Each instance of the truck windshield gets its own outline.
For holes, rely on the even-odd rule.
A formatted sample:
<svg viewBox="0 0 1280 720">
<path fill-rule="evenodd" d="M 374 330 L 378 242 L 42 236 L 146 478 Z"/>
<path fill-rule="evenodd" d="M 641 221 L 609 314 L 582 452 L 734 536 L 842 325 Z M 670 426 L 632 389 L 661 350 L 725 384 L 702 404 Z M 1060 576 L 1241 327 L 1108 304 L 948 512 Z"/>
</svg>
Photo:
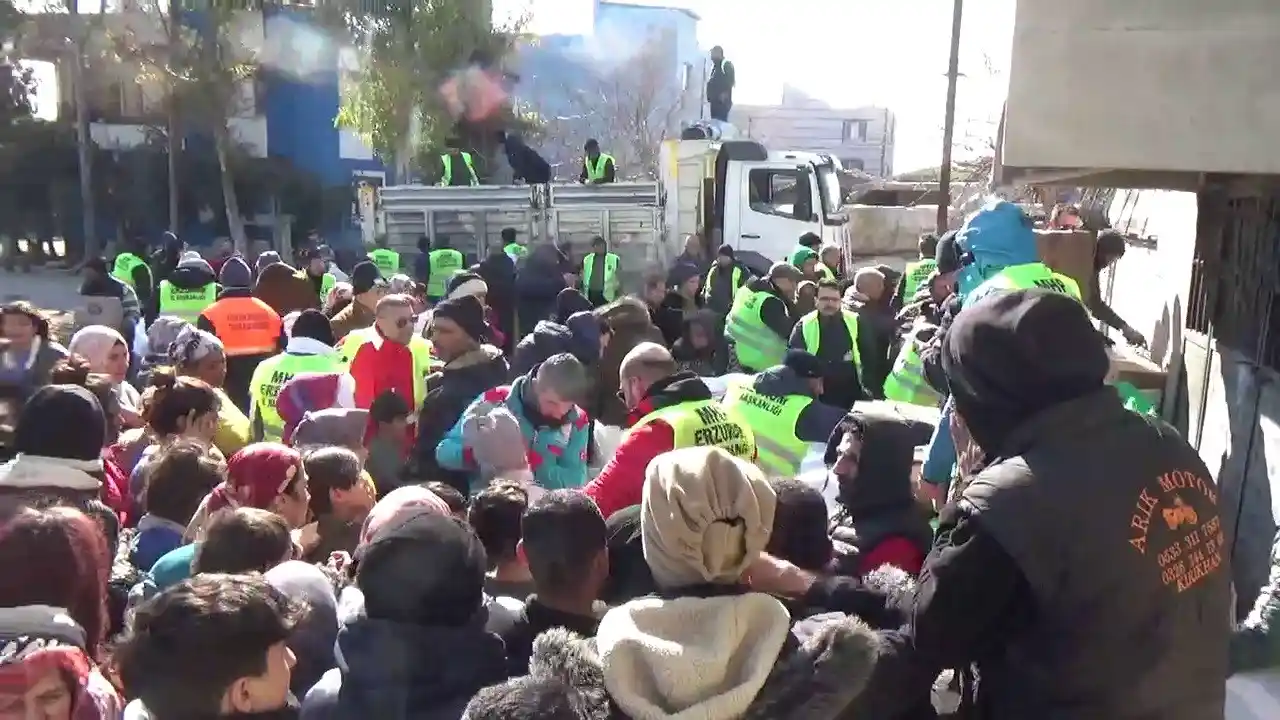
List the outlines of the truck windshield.
<svg viewBox="0 0 1280 720">
<path fill-rule="evenodd" d="M 828 217 L 838 214 L 843 204 L 838 174 L 831 165 L 819 165 L 816 169 L 817 173 L 818 187 L 822 200 L 824 215 Z"/>
</svg>

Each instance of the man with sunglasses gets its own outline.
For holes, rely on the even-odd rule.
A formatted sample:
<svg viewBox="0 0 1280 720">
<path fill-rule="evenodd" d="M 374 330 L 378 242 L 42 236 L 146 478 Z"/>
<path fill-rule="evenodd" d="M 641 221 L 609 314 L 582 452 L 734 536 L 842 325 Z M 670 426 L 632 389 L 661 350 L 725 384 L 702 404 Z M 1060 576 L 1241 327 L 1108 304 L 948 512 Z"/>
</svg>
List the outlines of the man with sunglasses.
<svg viewBox="0 0 1280 720">
<path fill-rule="evenodd" d="M 401 294 L 390 294 L 378 300 L 375 310 L 375 321 L 372 327 L 352 333 L 342 344 L 342 354 L 349 364 L 349 373 L 355 381 L 355 404 L 357 408 L 369 409 L 376 398 L 387 392 L 395 392 L 410 401 L 415 410 L 421 406 L 425 393 L 425 379 L 430 363 L 430 345 L 414 332 L 414 316 L 411 297 Z M 411 424 L 409 431 L 412 440 L 415 427 Z"/>
</svg>

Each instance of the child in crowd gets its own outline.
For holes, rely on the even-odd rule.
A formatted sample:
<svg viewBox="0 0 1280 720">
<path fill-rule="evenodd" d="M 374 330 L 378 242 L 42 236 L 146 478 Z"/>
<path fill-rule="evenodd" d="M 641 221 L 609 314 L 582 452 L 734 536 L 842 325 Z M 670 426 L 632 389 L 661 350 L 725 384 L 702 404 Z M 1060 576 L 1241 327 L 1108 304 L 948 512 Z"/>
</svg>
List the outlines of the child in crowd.
<svg viewBox="0 0 1280 720">
<path fill-rule="evenodd" d="M 368 455 L 365 465 L 373 479 L 381 497 L 403 484 L 403 474 L 409 449 L 407 429 L 413 412 L 407 400 L 395 392 L 386 392 L 374 399 L 370 408 L 370 434 L 367 441 Z"/>
</svg>

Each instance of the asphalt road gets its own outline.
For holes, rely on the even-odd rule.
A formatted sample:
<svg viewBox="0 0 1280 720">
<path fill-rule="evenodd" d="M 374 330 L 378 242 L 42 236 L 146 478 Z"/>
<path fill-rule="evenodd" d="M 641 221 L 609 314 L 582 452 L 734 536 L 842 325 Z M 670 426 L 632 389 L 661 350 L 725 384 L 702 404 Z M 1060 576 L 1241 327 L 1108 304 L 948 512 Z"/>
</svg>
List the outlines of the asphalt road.
<svg viewBox="0 0 1280 720">
<path fill-rule="evenodd" d="M 76 301 L 79 282 L 79 277 L 65 270 L 42 268 L 33 268 L 29 273 L 0 270 L 0 302 L 9 302 L 15 300 L 27 300 L 44 310 L 70 310 Z"/>
</svg>

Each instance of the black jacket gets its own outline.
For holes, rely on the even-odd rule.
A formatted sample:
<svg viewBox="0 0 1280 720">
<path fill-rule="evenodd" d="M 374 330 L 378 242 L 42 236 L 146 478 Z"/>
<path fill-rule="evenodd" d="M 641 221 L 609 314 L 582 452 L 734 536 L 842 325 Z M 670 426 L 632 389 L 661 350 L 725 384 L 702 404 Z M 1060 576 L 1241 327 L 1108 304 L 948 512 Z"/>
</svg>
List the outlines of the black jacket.
<svg viewBox="0 0 1280 720">
<path fill-rule="evenodd" d="M 721 318 L 712 310 L 705 308 L 694 313 L 686 314 L 683 321 L 681 337 L 672 345 L 672 356 L 680 370 L 690 372 L 703 377 L 715 377 L 728 373 L 732 353 L 723 335 Z M 691 337 L 695 329 L 701 332 L 707 341 L 707 345 L 701 348 L 695 347 Z"/>
<path fill-rule="evenodd" d="M 488 288 L 486 295 L 486 303 L 492 310 L 497 319 L 498 329 L 505 334 L 506 340 L 504 351 L 509 352 L 515 343 L 517 329 L 515 325 L 516 309 L 516 278 L 517 272 L 515 262 L 504 252 L 490 253 L 486 258 L 474 267 L 473 271 L 484 280 Z"/>
<path fill-rule="evenodd" d="M 500 633 L 506 647 L 509 671 L 512 677 L 522 676 L 529 672 L 529 662 L 533 649 L 534 640 L 545 631 L 558 627 L 571 631 L 580 637 L 593 638 L 599 625 L 599 617 L 577 615 L 554 609 L 542 604 L 534 594 L 528 598 L 523 609 L 512 625 Z"/>
<path fill-rule="evenodd" d="M 549 163 L 536 151 L 525 143 L 523 139 L 512 135 L 507 135 L 504 144 L 505 154 L 513 173 L 513 179 L 522 180 L 528 184 L 536 184 L 549 183 L 551 179 L 551 171 Z"/>
<path fill-rule="evenodd" d="M 852 362 L 850 355 L 853 351 L 852 342 L 842 315 L 828 316 L 819 315 L 819 339 L 816 356 L 825 364 L 824 374 L 825 388 L 821 399 L 831 405 L 848 408 L 860 400 L 871 399 L 872 395 L 865 389 L 861 378 L 866 359 L 883 357 L 885 351 L 880 345 L 875 333 L 862 330 L 860 324 L 857 342 L 857 355 L 862 365 Z M 789 347 L 808 352 L 801 325 L 798 321 L 792 331 L 789 341 Z"/>
<path fill-rule="evenodd" d="M 426 381 L 427 391 L 419 414 L 415 455 L 417 477 L 423 480 L 438 480 L 450 484 L 465 495 L 470 491 L 470 473 L 453 471 L 440 467 L 436 460 L 436 448 L 442 438 L 456 423 L 470 403 L 484 391 L 507 383 L 508 365 L 500 350 L 489 345 L 482 346 L 448 363 L 443 369 L 428 376 Z"/>
</svg>

